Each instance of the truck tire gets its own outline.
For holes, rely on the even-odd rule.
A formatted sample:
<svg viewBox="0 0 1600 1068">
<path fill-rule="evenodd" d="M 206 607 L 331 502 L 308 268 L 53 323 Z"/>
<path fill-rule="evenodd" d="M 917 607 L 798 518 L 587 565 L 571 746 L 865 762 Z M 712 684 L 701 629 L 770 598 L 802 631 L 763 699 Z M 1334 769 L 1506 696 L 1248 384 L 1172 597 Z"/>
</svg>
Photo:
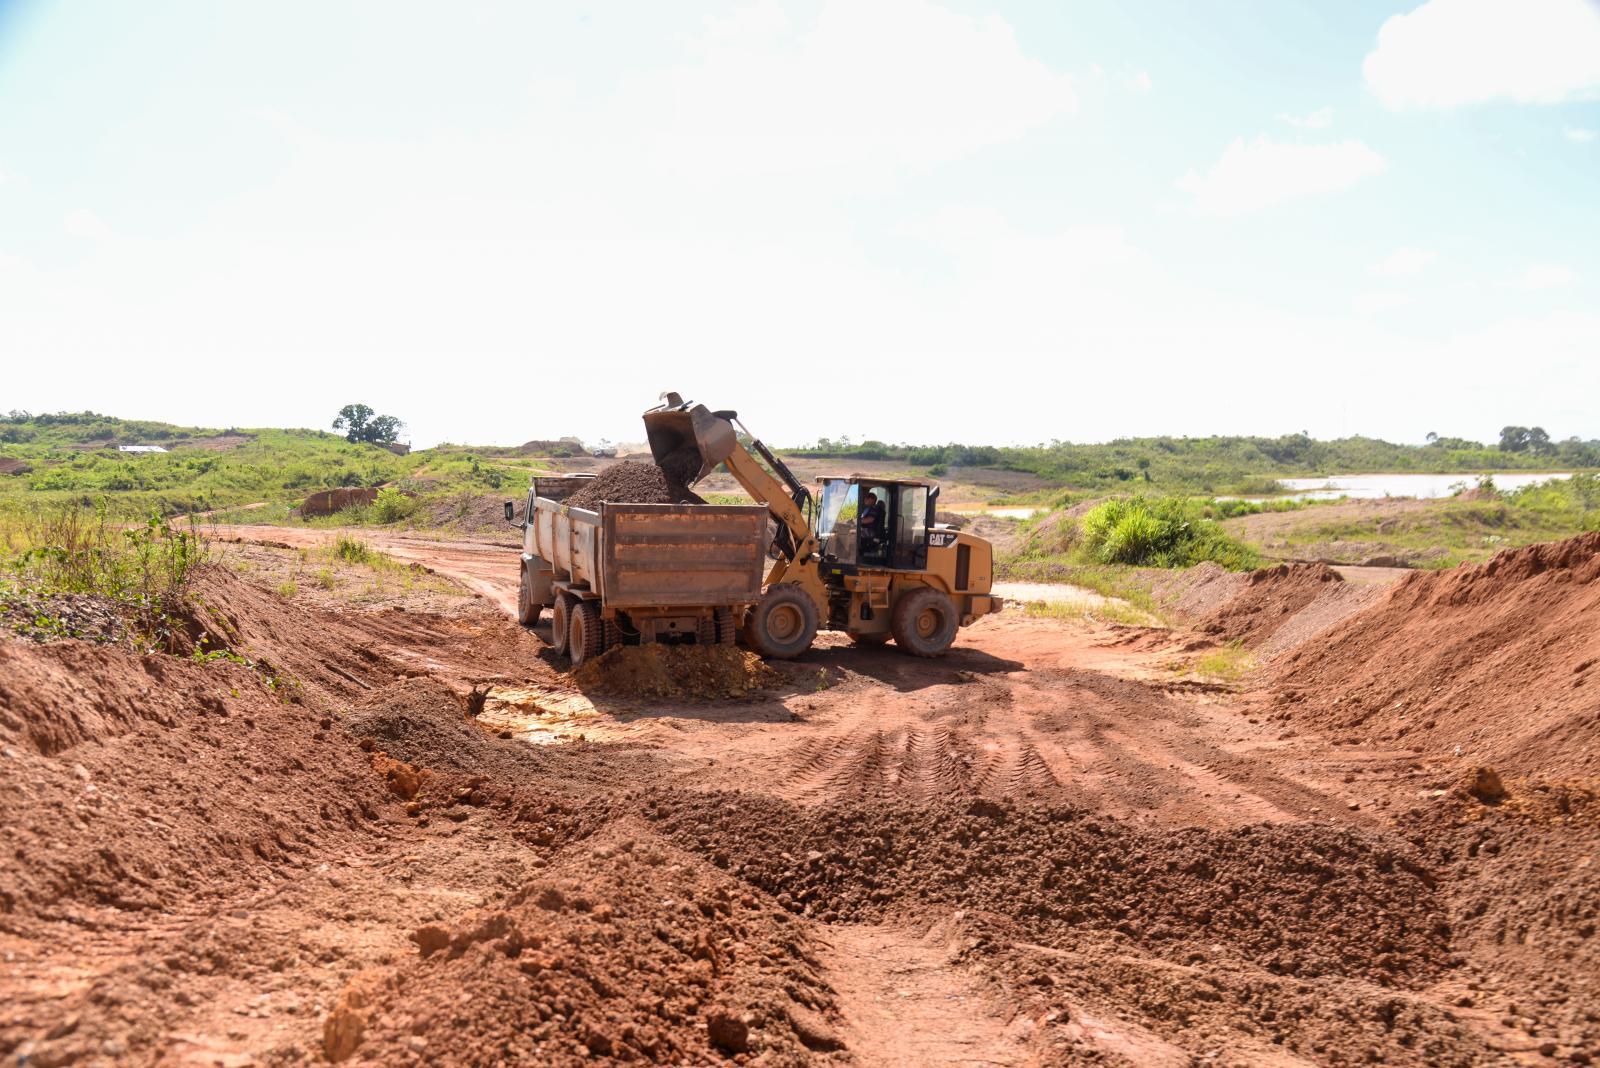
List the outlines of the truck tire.
<svg viewBox="0 0 1600 1068">
<path fill-rule="evenodd" d="M 714 614 L 717 635 L 716 640 L 718 644 L 734 644 L 736 640 L 736 628 L 733 611 L 727 608 L 717 608 Z"/>
<path fill-rule="evenodd" d="M 891 628 L 896 644 L 903 650 L 916 656 L 931 657 L 942 655 L 953 642 L 960 624 L 960 617 L 956 605 L 948 595 L 934 588 L 923 586 L 904 594 L 894 607 Z"/>
<path fill-rule="evenodd" d="M 568 650 L 573 669 L 599 655 L 603 648 L 603 627 L 598 608 L 594 603 L 578 602 L 572 610 L 569 628 Z"/>
<path fill-rule="evenodd" d="M 536 626 L 541 617 L 543 606 L 533 600 L 533 591 L 528 561 L 523 561 L 521 565 L 517 611 L 517 617 L 520 624 L 526 627 Z"/>
<path fill-rule="evenodd" d="M 551 646 L 558 655 L 567 653 L 569 646 L 569 634 L 572 611 L 573 598 L 564 593 L 557 593 L 552 610 L 552 629 Z"/>
<path fill-rule="evenodd" d="M 817 631 L 817 611 L 811 599 L 802 589 L 792 585 L 780 584 L 769 588 L 758 603 L 748 612 L 745 623 L 746 643 L 762 656 L 777 659 L 788 659 L 798 656 L 810 648 Z"/>
</svg>

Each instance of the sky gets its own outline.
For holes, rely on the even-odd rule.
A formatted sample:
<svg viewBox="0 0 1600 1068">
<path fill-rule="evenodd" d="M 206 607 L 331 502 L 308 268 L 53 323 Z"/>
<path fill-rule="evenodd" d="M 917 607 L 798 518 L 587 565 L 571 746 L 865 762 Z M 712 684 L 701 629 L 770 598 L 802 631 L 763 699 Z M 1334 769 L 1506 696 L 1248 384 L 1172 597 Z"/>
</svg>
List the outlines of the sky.
<svg viewBox="0 0 1600 1068">
<path fill-rule="evenodd" d="M 740 414 L 753 433 L 782 445 L 832 438 L 1015 444 L 1159 434 L 1364 434 L 1419 443 L 1428 432 L 1493 441 L 1504 424 L 1543 425 L 1556 437 L 1600 435 L 1600 0 L 1210 0 L 946 0 L 484 3 L 0 1 L 0 410 L 83 410 L 209 426 L 322 426 L 357 400 L 406 420 L 412 442 L 510 443 L 565 435 L 639 441 L 639 414 L 667 389 Z"/>
</svg>

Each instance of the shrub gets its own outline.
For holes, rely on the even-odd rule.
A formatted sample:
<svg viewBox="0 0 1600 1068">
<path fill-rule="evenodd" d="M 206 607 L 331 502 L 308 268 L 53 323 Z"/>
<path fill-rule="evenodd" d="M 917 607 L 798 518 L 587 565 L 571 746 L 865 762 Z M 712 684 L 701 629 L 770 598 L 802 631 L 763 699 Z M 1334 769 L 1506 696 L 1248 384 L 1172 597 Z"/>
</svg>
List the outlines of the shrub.
<svg viewBox="0 0 1600 1068">
<path fill-rule="evenodd" d="M 340 534 L 334 545 L 332 555 L 336 558 L 350 564 L 370 564 L 374 558 L 375 554 L 367 544 L 355 538 Z"/>
<path fill-rule="evenodd" d="M 1251 549 L 1228 536 L 1215 522 L 1205 518 L 1202 507 L 1179 497 L 1155 498 L 1136 497 L 1108 500 L 1083 516 L 1081 554 L 1096 563 L 1183 568 L 1209 559 L 1236 571 L 1259 567 L 1262 559 Z"/>
<path fill-rule="evenodd" d="M 106 599 L 126 621 L 141 644 L 167 648 L 183 639 L 180 617 L 197 571 L 210 559 L 206 546 L 193 530 L 174 530 L 165 518 L 153 513 L 144 523 L 126 529 L 112 520 L 104 498 L 93 508 L 75 502 L 50 509 L 35 509 L 0 515 L 0 600 L 14 595 L 45 598 L 61 594 L 86 594 Z"/>
<path fill-rule="evenodd" d="M 371 514 L 374 521 L 378 523 L 393 523 L 409 516 L 416 508 L 416 500 L 394 487 L 386 487 L 379 491 L 372 507 Z"/>
</svg>

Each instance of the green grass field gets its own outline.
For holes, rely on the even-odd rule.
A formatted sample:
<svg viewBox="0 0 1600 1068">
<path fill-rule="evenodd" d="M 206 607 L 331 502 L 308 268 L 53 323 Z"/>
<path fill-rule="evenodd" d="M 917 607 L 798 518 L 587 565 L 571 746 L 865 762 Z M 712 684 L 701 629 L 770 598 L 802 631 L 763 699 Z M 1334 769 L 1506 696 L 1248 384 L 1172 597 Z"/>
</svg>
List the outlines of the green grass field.
<svg viewBox="0 0 1600 1068">
<path fill-rule="evenodd" d="M 1288 500 L 1257 503 L 1217 498 L 1219 492 L 1266 494 L 1278 489 L 1277 478 L 1361 471 L 1454 471 L 1600 466 L 1600 442 L 1563 441 L 1540 454 L 1502 451 L 1448 438 L 1429 446 L 1404 446 L 1359 437 L 1325 442 L 1293 434 L 1278 438 L 1144 438 L 1088 446 L 1059 442 L 1028 448 L 949 445 L 933 447 L 823 441 L 787 456 L 883 461 L 914 475 L 935 471 L 954 481 L 961 470 L 1026 473 L 1026 491 L 993 498 L 992 504 L 1029 503 L 1056 510 L 1024 526 L 1021 547 L 1003 558 L 1000 571 L 1011 577 L 1044 577 L 1086 567 L 1183 566 L 1208 559 L 1239 570 L 1308 547 L 1333 543 L 1377 544 L 1416 556 L 1427 551 L 1429 567 L 1481 559 L 1502 547 L 1567 536 L 1597 526 L 1593 476 L 1479 500 L 1452 500 L 1382 522 L 1320 521 L 1316 507 Z M 375 524 L 438 525 L 496 495 L 519 497 L 531 476 L 556 472 L 572 454 L 568 443 L 546 442 L 536 455 L 517 447 L 440 446 L 404 455 L 319 430 L 185 427 L 85 413 L 30 416 L 0 416 L 0 517 L 19 519 L 63 504 L 95 508 L 120 521 L 208 512 L 212 521 L 340 526 Z M 377 503 L 320 519 L 301 519 L 293 511 L 309 492 L 338 487 L 384 487 Z M 1270 551 L 1221 523 L 1261 509 L 1306 512 Z M 1087 514 L 1065 521 L 1059 508 L 1109 497 Z M 127 444 L 163 445 L 166 453 L 119 452 Z"/>
</svg>

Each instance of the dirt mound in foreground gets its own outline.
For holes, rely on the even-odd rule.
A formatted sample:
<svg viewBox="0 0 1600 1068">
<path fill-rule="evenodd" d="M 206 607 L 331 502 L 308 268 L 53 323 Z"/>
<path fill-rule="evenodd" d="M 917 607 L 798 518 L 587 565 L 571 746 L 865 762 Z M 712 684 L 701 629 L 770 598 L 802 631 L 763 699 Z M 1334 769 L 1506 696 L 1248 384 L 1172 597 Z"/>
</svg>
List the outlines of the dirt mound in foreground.
<svg viewBox="0 0 1600 1068">
<path fill-rule="evenodd" d="M 777 675 L 758 655 L 732 645 L 670 645 L 655 643 L 645 645 L 616 647 L 577 668 L 572 675 L 574 683 L 583 691 L 622 696 L 713 699 L 738 697 L 776 681 Z"/>
<path fill-rule="evenodd" d="M 329 1055 L 356 1052 L 358 1064 L 409 1064 L 441 1058 L 464 1064 L 520 1063 L 577 1064 L 596 1059 L 704 1064 L 750 1055 L 769 1065 L 817 1063 L 816 1054 L 839 1048 L 834 1003 L 802 921 L 699 860 L 624 822 L 562 855 L 543 876 L 523 886 L 502 905 L 469 914 L 453 926 L 425 926 L 412 933 L 419 957 L 391 972 L 358 977 L 330 1014 L 324 1034 Z"/>
<path fill-rule="evenodd" d="M 979 909 L 1011 918 L 1037 942 L 1060 946 L 1085 931 L 1116 932 L 1134 944 L 1180 962 L 1224 956 L 1245 960 L 1274 973 L 1305 978 L 1328 975 L 1358 976 L 1388 986 L 1431 976 L 1444 967 L 1449 935 L 1428 876 L 1411 860 L 1373 838 L 1311 825 L 1151 832 L 1068 808 L 1009 808 L 987 801 L 920 807 L 874 804 L 806 807 L 753 794 L 659 794 L 647 802 L 647 813 L 666 834 L 775 897 L 778 903 L 826 921 L 869 922 L 902 913 L 916 917 L 932 906 Z"/>
<path fill-rule="evenodd" d="M 1479 971 L 1477 1000 L 1482 1010 L 1523 1027 L 1536 1004 L 1557 1021 L 1554 1035 L 1567 1048 L 1600 1053 L 1600 901 L 1591 868 L 1600 851 L 1600 779 L 1569 783 L 1510 779 L 1505 785 L 1510 795 L 1496 804 L 1483 804 L 1461 786 L 1408 815 L 1401 825 L 1439 874 L 1457 951 L 1496 963 Z"/>
<path fill-rule="evenodd" d="M 97 907 L 150 911 L 186 906 L 238 885 L 240 873 L 291 865 L 314 846 L 365 827 L 385 799 L 366 755 L 317 711 L 280 701 L 257 674 L 231 662 L 203 662 L 75 642 L 40 644 L 0 640 L 0 784 L 6 797 L 5 844 L 0 859 L 0 926 L 11 928 L 19 917 L 70 918 Z"/>
<path fill-rule="evenodd" d="M 1376 604 L 1347 620 L 1320 641 L 1303 645 L 1277 662 L 1283 716 L 1323 729 L 1358 729 L 1429 752 L 1461 750 L 1462 757 L 1523 774 L 1539 772 L 1563 779 L 1597 772 L 1600 762 L 1600 533 L 1502 552 L 1483 565 L 1404 576 Z"/>
<path fill-rule="evenodd" d="M 623 461 L 608 467 L 564 502 L 570 506 L 593 510 L 601 502 L 671 504 L 680 502 L 703 503 L 701 499 L 690 491 L 680 480 L 673 478 L 654 464 Z"/>
<path fill-rule="evenodd" d="M 1281 564 L 1247 573 L 1236 594 L 1199 621 L 1197 629 L 1254 647 L 1272 636 L 1288 619 L 1333 588 L 1343 583 L 1342 577 L 1325 564 Z"/>
</svg>

